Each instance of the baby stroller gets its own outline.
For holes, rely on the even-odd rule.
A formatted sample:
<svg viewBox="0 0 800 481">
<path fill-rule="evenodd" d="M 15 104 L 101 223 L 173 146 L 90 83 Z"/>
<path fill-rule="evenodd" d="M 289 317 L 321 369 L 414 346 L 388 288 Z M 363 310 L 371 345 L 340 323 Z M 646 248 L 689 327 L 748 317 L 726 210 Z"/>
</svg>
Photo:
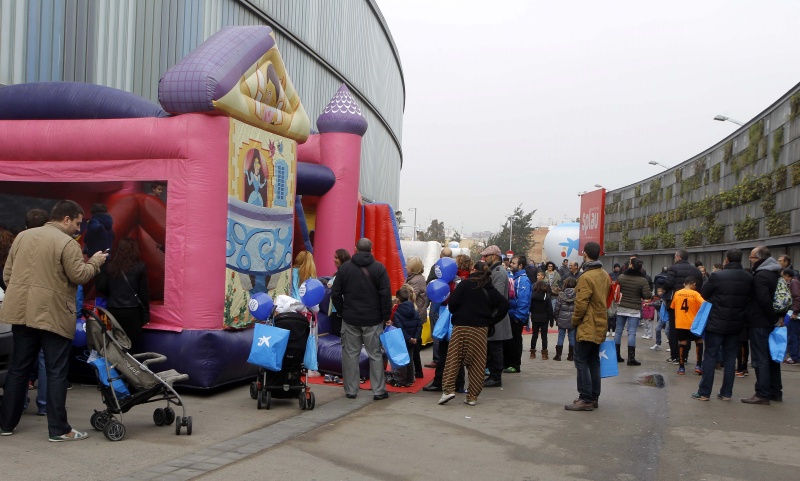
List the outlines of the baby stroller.
<svg viewBox="0 0 800 481">
<path fill-rule="evenodd" d="M 91 363 L 98 378 L 98 388 L 106 409 L 102 411 L 95 411 L 89 420 L 93 428 L 104 433 L 105 437 L 112 441 L 118 441 L 124 438 L 125 432 L 122 415 L 136 405 L 162 401 L 166 401 L 166 407 L 154 409 L 153 420 L 157 426 L 170 425 L 175 422 L 175 435 L 180 435 L 182 426 L 186 426 L 186 435 L 192 435 L 192 417 L 186 415 L 186 410 L 182 399 L 172 387 L 172 383 L 188 380 L 188 375 L 171 370 L 155 373 L 149 369 L 149 365 L 167 361 L 166 356 L 156 353 L 144 353 L 131 355 L 128 351 L 132 343 L 112 315 L 103 308 L 97 307 L 99 315 L 86 309 L 81 310 L 86 321 L 87 345 L 107 361 Z M 177 418 L 171 404 L 182 407 L 182 416 Z M 101 372 L 98 365 L 103 366 L 105 372 Z M 119 414 L 119 420 L 114 416 Z"/>
<path fill-rule="evenodd" d="M 306 315 L 295 312 L 287 312 L 274 315 L 273 326 L 290 331 L 288 344 L 283 358 L 281 371 L 274 372 L 260 367 L 256 381 L 252 382 L 250 386 L 250 397 L 257 400 L 257 409 L 271 409 L 272 399 L 290 399 L 297 398 L 300 410 L 312 410 L 315 406 L 315 396 L 308 386 L 307 377 L 308 371 L 303 363 L 307 343 L 311 330 L 311 322 Z"/>
</svg>

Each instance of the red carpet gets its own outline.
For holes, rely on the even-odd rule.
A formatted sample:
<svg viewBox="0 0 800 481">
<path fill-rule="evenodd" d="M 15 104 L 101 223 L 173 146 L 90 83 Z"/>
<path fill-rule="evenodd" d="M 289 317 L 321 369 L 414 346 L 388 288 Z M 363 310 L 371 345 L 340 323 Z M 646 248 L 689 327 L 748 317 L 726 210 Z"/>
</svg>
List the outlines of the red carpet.
<svg viewBox="0 0 800 481">
<path fill-rule="evenodd" d="M 387 392 L 402 393 L 415 393 L 421 391 L 421 389 L 433 379 L 435 370 L 431 368 L 423 368 L 424 378 L 417 378 L 412 386 L 403 388 L 399 387 L 395 387 L 388 384 L 386 386 Z M 338 384 L 324 383 L 324 376 L 321 376 L 312 378 L 308 377 L 308 384 L 315 384 L 332 386 L 336 386 Z M 369 379 L 367 381 L 359 386 L 361 390 L 371 390 L 371 385 Z"/>
</svg>

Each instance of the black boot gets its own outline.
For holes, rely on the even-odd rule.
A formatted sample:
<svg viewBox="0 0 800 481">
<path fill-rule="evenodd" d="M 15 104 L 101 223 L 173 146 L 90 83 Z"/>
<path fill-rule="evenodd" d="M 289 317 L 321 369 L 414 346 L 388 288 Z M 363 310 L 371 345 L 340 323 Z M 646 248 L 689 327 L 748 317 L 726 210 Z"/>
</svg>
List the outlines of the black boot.
<svg viewBox="0 0 800 481">
<path fill-rule="evenodd" d="M 636 360 L 635 357 L 635 349 L 637 349 L 633 346 L 628 346 L 628 356 L 627 365 L 630 366 L 639 366 L 642 364 Z"/>
<path fill-rule="evenodd" d="M 617 361 L 618 363 L 623 362 L 625 362 L 625 359 L 622 358 L 620 354 L 621 346 L 620 344 L 616 344 L 616 349 Z"/>
<path fill-rule="evenodd" d="M 561 358 L 563 349 L 563 345 L 561 346 L 556 345 L 556 353 L 553 359 L 555 361 L 561 361 Z"/>
<path fill-rule="evenodd" d="M 569 361 L 573 361 L 573 359 L 574 349 L 572 345 L 569 345 L 568 350 L 568 355 L 566 360 Z"/>
</svg>

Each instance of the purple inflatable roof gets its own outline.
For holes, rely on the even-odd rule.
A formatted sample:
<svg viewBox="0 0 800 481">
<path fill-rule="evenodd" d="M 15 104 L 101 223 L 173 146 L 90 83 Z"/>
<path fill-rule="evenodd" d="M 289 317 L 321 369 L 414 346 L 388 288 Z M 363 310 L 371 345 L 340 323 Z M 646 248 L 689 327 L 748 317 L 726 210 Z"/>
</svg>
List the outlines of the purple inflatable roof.
<svg viewBox="0 0 800 481">
<path fill-rule="evenodd" d="M 172 113 L 202 112 L 215 110 L 212 101 L 219 99 L 236 86 L 244 73 L 275 44 L 271 28 L 266 26 L 252 26 L 248 27 L 226 27 L 209 38 L 180 61 L 163 75 L 159 83 L 159 100 L 164 109 Z"/>
<path fill-rule="evenodd" d="M 134 94 L 113 88 L 99 85 L 73 82 L 42 82 L 36 83 L 17 84 L 0 88 L 0 120 L 56 120 L 79 119 L 103 119 L 157 117 L 166 117 L 170 116 L 156 104 Z"/>
<path fill-rule="evenodd" d="M 367 121 L 362 114 L 360 108 L 347 87 L 343 84 L 318 118 L 317 125 L 320 133 L 335 132 L 350 133 L 363 136 L 367 129 Z"/>
</svg>

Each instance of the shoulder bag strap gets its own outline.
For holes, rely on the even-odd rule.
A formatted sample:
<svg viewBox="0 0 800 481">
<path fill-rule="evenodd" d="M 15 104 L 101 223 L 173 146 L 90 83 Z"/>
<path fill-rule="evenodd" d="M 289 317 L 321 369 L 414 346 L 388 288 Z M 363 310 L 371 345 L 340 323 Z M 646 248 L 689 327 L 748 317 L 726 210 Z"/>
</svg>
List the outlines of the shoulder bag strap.
<svg viewBox="0 0 800 481">
<path fill-rule="evenodd" d="M 375 287 L 376 293 L 380 292 L 379 291 L 379 287 L 375 282 L 373 278 L 367 268 L 363 266 L 360 266 L 360 268 L 365 277 L 367 278 L 371 285 Z"/>
<path fill-rule="evenodd" d="M 135 298 L 142 309 L 146 310 L 146 309 L 139 297 L 137 292 L 136 291 L 130 283 L 124 273 L 121 273 L 125 282 L 130 288 L 133 292 Z"/>
</svg>

